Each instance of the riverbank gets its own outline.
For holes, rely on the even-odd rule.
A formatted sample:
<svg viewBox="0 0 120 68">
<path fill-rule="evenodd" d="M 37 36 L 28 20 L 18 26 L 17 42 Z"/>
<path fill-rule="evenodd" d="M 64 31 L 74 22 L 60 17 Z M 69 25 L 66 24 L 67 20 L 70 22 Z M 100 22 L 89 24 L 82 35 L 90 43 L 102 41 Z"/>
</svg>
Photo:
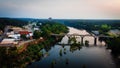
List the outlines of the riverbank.
<svg viewBox="0 0 120 68">
<path fill-rule="evenodd" d="M 109 50 L 107 50 L 105 46 L 102 43 L 100 46 L 100 43 L 97 47 L 96 45 L 90 46 L 86 46 L 88 47 L 84 46 L 80 47 L 76 46 L 66 45 L 62 46 L 64 45 L 55 44 L 55 45 L 50 46 L 52 47 L 47 46 L 49 47 L 45 47 L 40 51 L 43 52 L 45 55 L 46 56 L 43 56 L 41 60 L 34 62 L 27 66 L 27 68 L 36 68 L 34 67 L 41 68 L 51 68 L 49 67 L 53 68 L 51 67 L 58 68 L 81 68 L 85 67 L 90 68 L 116 68 L 116 65 L 111 54 Z M 79 33 L 83 31 L 84 30 L 80 30 L 73 28 L 72 28 L 68 31 L 71 31 L 68 33 Z M 68 39 L 65 35 L 65 38 L 64 36 L 60 42 L 64 43 L 68 41 Z M 90 39 L 93 37 L 86 37 L 87 41 L 88 39 L 91 44 L 93 43 L 91 42 L 95 41 Z M 79 41 L 80 41 L 80 37 L 79 39 L 76 40 Z M 98 41 L 100 42 L 99 39 Z M 47 57 L 46 55 L 47 54 Z"/>
<path fill-rule="evenodd" d="M 29 45 L 34 45 L 35 43 L 35 45 L 44 41 L 44 39 L 42 38 L 38 38 L 40 39 L 35 39 L 26 41 L 20 42 L 20 44 L 16 45 L 20 47 L 17 47 L 17 50 L 19 54 L 26 50 Z"/>
<path fill-rule="evenodd" d="M 56 34 L 64 33 L 68 32 L 68 28 L 64 25 L 59 23 L 51 22 L 53 23 L 50 22 L 42 24 L 42 27 L 41 25 L 37 25 L 40 26 L 40 31 L 35 31 L 33 35 L 33 37 L 35 40 L 28 42 L 24 43 L 20 45 L 21 47 L 17 49 L 17 47 L 11 47 L 8 49 L 4 47 L 0 47 L 0 68 L 10 68 L 8 67 L 17 68 L 26 68 L 27 65 L 32 63 L 32 62 L 40 60 L 43 55 L 43 53 L 39 51 L 44 48 L 46 48 L 47 50 L 51 49 L 52 44 L 53 45 L 60 40 L 61 40 L 62 37 L 53 37 L 52 38 L 51 33 L 58 33 Z M 40 39 L 40 37 L 43 37 L 43 40 Z M 6 55 L 6 51 L 8 52 Z"/>
<path fill-rule="evenodd" d="M 43 39 L 45 40 L 39 43 L 36 43 L 36 40 L 34 45 L 33 43 L 29 44 L 29 45 L 26 50 L 21 53 L 20 55 L 24 54 L 24 58 L 20 58 L 22 59 L 20 60 L 25 60 L 23 64 L 21 66 L 23 67 L 21 68 L 26 67 L 26 65 L 31 64 L 33 62 L 37 61 L 41 59 L 42 56 L 43 58 L 43 53 L 38 51 L 40 51 L 40 50 L 46 47 L 47 47 L 48 51 L 51 47 L 51 45 L 53 45 L 60 40 L 62 39 L 60 38 L 59 38 L 56 40 L 55 38 L 51 37 L 48 39 Z M 23 61 L 19 61 L 21 62 Z"/>
</svg>

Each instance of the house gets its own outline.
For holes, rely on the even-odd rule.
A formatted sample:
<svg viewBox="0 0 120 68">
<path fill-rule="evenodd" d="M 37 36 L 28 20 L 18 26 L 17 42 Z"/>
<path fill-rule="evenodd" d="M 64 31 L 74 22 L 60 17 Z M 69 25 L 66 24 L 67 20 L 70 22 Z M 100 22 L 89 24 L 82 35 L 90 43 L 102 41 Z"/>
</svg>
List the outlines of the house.
<svg viewBox="0 0 120 68">
<path fill-rule="evenodd" d="M 18 32 L 20 33 L 18 34 L 22 35 L 26 35 L 30 33 L 29 31 L 23 30 Z"/>
<path fill-rule="evenodd" d="M 13 33 L 19 33 L 19 31 L 24 30 L 22 28 L 18 27 L 14 27 L 10 28 L 15 32 Z"/>
<path fill-rule="evenodd" d="M 8 37 L 13 38 L 16 40 L 20 40 L 20 36 L 22 35 L 18 34 L 9 34 Z"/>
<path fill-rule="evenodd" d="M 39 30 L 39 26 L 35 26 L 33 29 L 35 32 L 35 30 Z"/>
<path fill-rule="evenodd" d="M 19 31 L 19 34 L 22 35 L 26 35 L 26 37 L 32 39 L 33 33 L 25 30 L 26 31 L 22 30 L 24 31 Z"/>
<path fill-rule="evenodd" d="M 32 38 L 33 34 L 31 31 L 30 33 L 26 35 L 27 38 L 34 39 Z"/>
<path fill-rule="evenodd" d="M 0 44 L 0 46 L 12 46 L 18 44 L 18 43 L 19 42 L 14 40 L 16 39 L 6 38 L 2 40 Z"/>
<path fill-rule="evenodd" d="M 16 40 L 20 40 L 20 34 L 18 34 L 19 30 L 18 32 L 16 29 L 17 33 L 13 31 L 7 32 L 6 34 L 8 38 L 14 38 Z"/>
<path fill-rule="evenodd" d="M 14 34 L 14 31 L 10 31 L 12 32 L 7 32 L 6 34 L 7 36 L 10 35 Z"/>
</svg>

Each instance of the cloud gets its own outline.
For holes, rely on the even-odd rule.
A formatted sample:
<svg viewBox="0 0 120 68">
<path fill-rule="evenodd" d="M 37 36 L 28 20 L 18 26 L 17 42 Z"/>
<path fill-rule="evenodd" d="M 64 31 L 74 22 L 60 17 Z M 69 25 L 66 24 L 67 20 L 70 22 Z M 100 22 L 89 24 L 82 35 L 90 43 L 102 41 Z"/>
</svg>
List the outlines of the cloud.
<svg viewBox="0 0 120 68">
<path fill-rule="evenodd" d="M 109 1 L 102 5 L 104 6 L 100 7 L 104 10 L 102 11 L 106 11 L 104 12 L 110 16 L 120 19 L 120 0 L 111 0 L 113 1 Z"/>
<path fill-rule="evenodd" d="M 24 0 L 20 1 L 20 0 L 19 1 L 15 0 L 1 0 L 0 5 L 0 16 L 18 17 L 34 17 L 38 18 L 39 17 L 46 18 L 50 17 L 59 18 L 96 18 L 94 19 L 101 18 L 120 18 L 119 13 L 120 15 L 120 1 L 118 0 L 30 0 L 32 1 L 28 0 Z"/>
</svg>

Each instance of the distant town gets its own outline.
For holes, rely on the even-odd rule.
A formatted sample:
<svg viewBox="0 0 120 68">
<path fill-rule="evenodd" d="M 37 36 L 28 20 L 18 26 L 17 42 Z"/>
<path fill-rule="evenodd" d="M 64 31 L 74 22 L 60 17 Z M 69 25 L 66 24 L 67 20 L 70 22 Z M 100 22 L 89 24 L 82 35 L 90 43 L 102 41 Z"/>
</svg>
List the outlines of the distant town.
<svg viewBox="0 0 120 68">
<path fill-rule="evenodd" d="M 36 26 L 36 23 L 31 23 L 33 24 L 29 24 L 25 26 L 21 27 L 9 26 L 7 26 L 3 29 L 5 30 L 4 33 L 1 33 L 1 41 L 0 46 L 4 46 L 11 47 L 15 46 L 18 47 L 22 44 L 26 42 L 32 41 L 33 39 L 33 33 L 36 29 L 36 31 L 40 31 L 39 26 Z M 40 25 L 42 25 L 41 22 Z"/>
</svg>

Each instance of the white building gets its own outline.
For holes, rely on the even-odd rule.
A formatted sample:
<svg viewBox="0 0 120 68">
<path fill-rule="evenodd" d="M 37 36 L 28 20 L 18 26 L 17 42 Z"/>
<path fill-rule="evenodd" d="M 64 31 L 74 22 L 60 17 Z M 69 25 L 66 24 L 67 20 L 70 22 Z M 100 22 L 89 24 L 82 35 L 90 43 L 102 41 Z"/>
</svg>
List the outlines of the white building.
<svg viewBox="0 0 120 68">
<path fill-rule="evenodd" d="M 13 38 L 16 40 L 20 40 L 20 36 L 22 35 L 18 34 L 10 34 L 12 35 L 8 35 L 8 37 Z"/>
<path fill-rule="evenodd" d="M 38 27 L 34 27 L 35 28 L 32 30 L 36 31 L 34 30 L 39 30 L 39 28 Z"/>
<path fill-rule="evenodd" d="M 4 38 L 0 44 L 4 45 L 7 44 L 5 45 L 10 44 L 18 44 L 17 40 L 16 42 L 15 39 L 13 39 L 5 38 L 5 40 Z"/>
<path fill-rule="evenodd" d="M 14 31 L 10 31 L 12 32 L 8 32 L 5 34 L 10 35 L 14 34 Z"/>
<path fill-rule="evenodd" d="M 28 34 L 25 36 L 28 38 L 33 36 L 33 33 L 32 32 Z"/>
</svg>

